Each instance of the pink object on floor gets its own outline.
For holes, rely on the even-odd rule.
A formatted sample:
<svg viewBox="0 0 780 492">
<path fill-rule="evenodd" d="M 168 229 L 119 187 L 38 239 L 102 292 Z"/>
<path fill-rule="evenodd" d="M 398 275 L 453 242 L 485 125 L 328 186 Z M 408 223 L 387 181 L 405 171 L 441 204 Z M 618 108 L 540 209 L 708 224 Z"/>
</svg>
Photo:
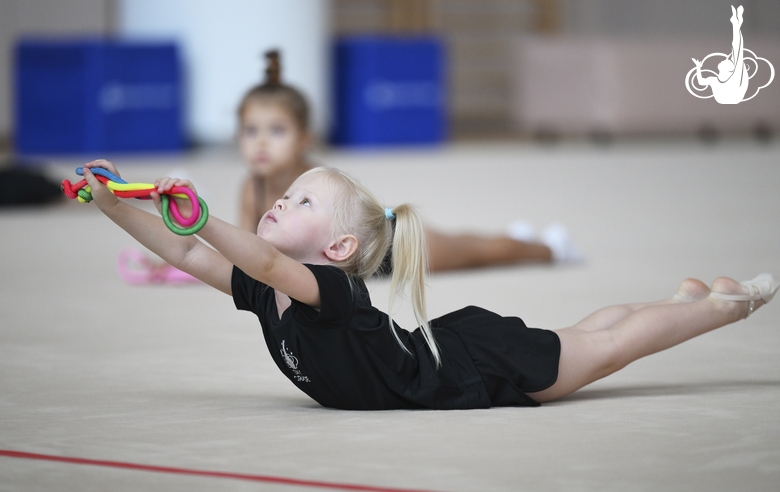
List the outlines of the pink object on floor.
<svg viewBox="0 0 780 492">
<path fill-rule="evenodd" d="M 120 251 L 117 262 L 117 268 L 120 275 L 125 282 L 136 285 L 153 284 L 175 284 L 200 283 L 200 281 L 191 275 L 163 262 L 154 262 L 145 256 L 143 252 L 132 248 L 127 248 Z"/>
</svg>

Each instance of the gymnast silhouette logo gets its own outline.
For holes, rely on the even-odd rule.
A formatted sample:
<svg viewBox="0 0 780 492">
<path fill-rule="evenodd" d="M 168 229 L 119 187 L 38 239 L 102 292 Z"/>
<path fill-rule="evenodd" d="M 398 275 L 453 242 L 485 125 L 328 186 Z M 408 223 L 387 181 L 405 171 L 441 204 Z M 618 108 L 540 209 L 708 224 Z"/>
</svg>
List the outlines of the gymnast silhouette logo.
<svg viewBox="0 0 780 492">
<path fill-rule="evenodd" d="M 309 378 L 303 374 L 298 368 L 299 362 L 297 358 L 293 354 L 286 346 L 285 339 L 281 343 L 281 349 L 280 351 L 285 362 L 289 368 L 290 368 L 294 375 L 293 377 L 300 382 L 311 382 Z"/>
<path fill-rule="evenodd" d="M 732 26 L 732 52 L 728 55 L 721 53 L 712 53 L 702 60 L 692 59 L 695 65 L 686 75 L 685 84 L 688 91 L 696 97 L 704 99 L 712 97 L 720 104 L 735 104 L 752 99 L 757 95 L 759 91 L 770 84 L 774 77 L 774 67 L 767 59 L 758 56 L 752 51 L 744 47 L 741 29 L 744 9 L 741 5 L 735 10 L 732 5 L 732 15 L 730 19 Z M 757 73 L 760 61 L 766 63 L 770 72 L 769 80 L 765 84 L 755 88 L 754 92 L 746 98 L 749 82 Z M 701 67 L 709 58 L 722 59 L 717 65 L 718 73 Z M 708 95 L 700 95 L 695 92 L 705 92 L 709 86 L 712 93 Z M 701 73 L 714 75 L 705 77 Z"/>
</svg>

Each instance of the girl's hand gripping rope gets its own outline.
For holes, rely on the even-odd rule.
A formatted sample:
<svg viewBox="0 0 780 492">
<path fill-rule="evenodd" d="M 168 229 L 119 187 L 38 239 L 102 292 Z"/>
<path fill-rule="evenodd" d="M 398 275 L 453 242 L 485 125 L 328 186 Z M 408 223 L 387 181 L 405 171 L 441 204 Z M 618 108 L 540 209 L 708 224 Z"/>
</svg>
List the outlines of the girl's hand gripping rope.
<svg viewBox="0 0 780 492">
<path fill-rule="evenodd" d="M 152 199 L 160 212 L 167 227 L 173 232 L 180 235 L 196 234 L 205 224 L 208 218 L 208 208 L 204 201 L 196 195 L 194 188 L 189 181 L 170 178 L 160 178 L 155 184 L 135 183 L 128 183 L 120 178 L 113 164 L 105 160 L 97 160 L 86 164 L 83 168 L 77 168 L 76 173 L 84 176 L 83 181 L 73 184 L 67 179 L 62 181 L 62 189 L 65 195 L 72 199 L 77 199 L 82 202 L 88 202 L 94 199 L 99 208 L 105 211 L 117 203 L 117 197 L 124 198 Z M 187 214 L 182 214 L 182 209 L 186 209 Z M 170 197 L 175 198 L 171 202 Z"/>
<path fill-rule="evenodd" d="M 208 208 L 205 202 L 196 195 L 194 187 L 190 181 L 166 177 L 156 180 L 154 184 L 155 190 L 150 193 L 167 227 L 176 234 L 183 235 L 195 234 L 204 226 L 208 218 Z M 181 214 L 182 207 L 188 208 L 188 218 Z M 169 201 L 169 197 L 173 197 L 173 201 Z M 171 214 L 175 220 L 171 219 Z"/>
</svg>

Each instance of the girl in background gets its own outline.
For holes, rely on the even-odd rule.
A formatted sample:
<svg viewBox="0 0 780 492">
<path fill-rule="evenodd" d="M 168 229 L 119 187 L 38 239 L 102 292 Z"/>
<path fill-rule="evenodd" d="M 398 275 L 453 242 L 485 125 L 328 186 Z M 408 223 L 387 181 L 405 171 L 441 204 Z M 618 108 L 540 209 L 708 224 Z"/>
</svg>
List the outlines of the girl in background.
<svg viewBox="0 0 780 492">
<path fill-rule="evenodd" d="M 280 81 L 281 67 L 278 51 L 270 51 L 266 53 L 267 64 L 264 82 L 250 89 L 241 100 L 238 110 L 239 128 L 238 140 L 241 154 L 248 167 L 248 175 L 241 185 L 238 224 L 240 228 L 254 232 L 262 216 L 299 176 L 315 166 L 306 158 L 313 139 L 309 129 L 310 113 L 309 105 L 304 95 L 297 89 Z M 509 235 L 497 236 L 484 236 L 471 233 L 446 234 L 429 227 L 425 228 L 430 271 L 440 271 L 520 263 L 576 262 L 582 260 L 582 253 L 571 240 L 566 228 L 560 224 L 552 224 L 545 228 L 538 239 L 530 224 L 517 222 L 510 225 Z M 149 259 L 139 250 L 127 248 L 119 254 L 118 265 L 120 275 L 129 283 L 139 284 L 152 283 L 180 284 L 198 282 L 195 278 L 167 264 Z M 386 274 L 389 268 L 389 257 L 379 273 Z"/>
<path fill-rule="evenodd" d="M 302 93 L 293 87 L 281 82 L 281 69 L 278 51 L 266 52 L 267 65 L 264 82 L 250 89 L 242 99 L 238 108 L 240 149 L 249 171 L 241 189 L 239 227 L 254 232 L 261 217 L 299 176 L 314 166 L 305 156 L 313 140 L 309 127 L 310 112 L 308 102 Z M 489 237 L 472 234 L 445 234 L 429 227 L 425 228 L 431 271 L 438 271 L 527 262 L 579 261 L 583 258 L 578 248 L 572 243 L 565 228 L 557 223 L 547 227 L 537 241 L 531 226 L 516 222 L 510 229 L 510 235 Z"/>
</svg>

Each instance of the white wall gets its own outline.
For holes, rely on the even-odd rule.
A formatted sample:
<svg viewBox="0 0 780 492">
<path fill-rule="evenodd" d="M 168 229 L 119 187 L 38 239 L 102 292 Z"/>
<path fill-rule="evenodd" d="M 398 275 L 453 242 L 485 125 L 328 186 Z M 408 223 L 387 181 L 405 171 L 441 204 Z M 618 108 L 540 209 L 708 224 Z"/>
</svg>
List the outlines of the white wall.
<svg viewBox="0 0 780 492">
<path fill-rule="evenodd" d="M 177 40 L 181 46 L 188 89 L 187 116 L 189 136 L 197 143 L 221 143 L 234 139 L 236 127 L 236 110 L 239 100 L 247 89 L 259 82 L 264 71 L 264 52 L 272 47 L 282 49 L 283 80 L 301 89 L 308 96 L 313 112 L 313 129 L 317 135 L 324 135 L 329 115 L 330 0 L 193 0 L 119 0 L 117 11 L 118 34 L 135 38 L 164 38 Z"/>
</svg>

